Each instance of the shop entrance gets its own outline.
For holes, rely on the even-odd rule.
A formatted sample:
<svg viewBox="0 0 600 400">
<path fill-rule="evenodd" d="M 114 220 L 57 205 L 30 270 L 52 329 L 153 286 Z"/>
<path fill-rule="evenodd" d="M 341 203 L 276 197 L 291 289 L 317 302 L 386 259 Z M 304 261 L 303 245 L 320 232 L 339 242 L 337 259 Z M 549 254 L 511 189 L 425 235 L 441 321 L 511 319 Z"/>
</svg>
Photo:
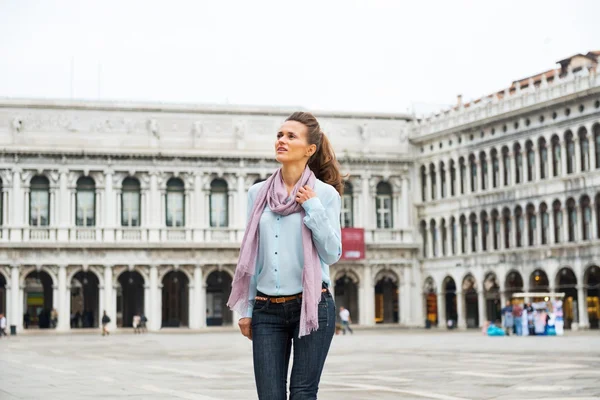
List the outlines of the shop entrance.
<svg viewBox="0 0 600 400">
<path fill-rule="evenodd" d="M 565 294 L 563 301 L 563 309 L 564 329 L 571 329 L 571 326 L 574 321 L 577 314 L 578 295 L 577 290 L 577 279 L 572 269 L 568 268 L 562 268 L 558 273 L 556 277 L 556 292 L 561 292 Z"/>
<path fill-rule="evenodd" d="M 493 273 L 488 273 L 485 278 L 484 283 L 486 314 L 487 321 L 494 323 L 497 321 L 501 321 L 501 302 L 500 289 L 498 284 L 496 275 Z"/>
<path fill-rule="evenodd" d="M 399 319 L 398 306 L 398 294 L 399 292 L 397 282 L 397 278 L 394 282 L 395 274 L 393 278 L 390 272 L 386 272 L 384 276 L 380 278 L 375 286 L 375 323 L 398 323 Z"/>
<path fill-rule="evenodd" d="M 91 272 L 80 271 L 71 279 L 71 328 L 93 328 L 98 327 L 99 314 L 99 281 L 95 274 Z"/>
<path fill-rule="evenodd" d="M 425 280 L 424 290 L 426 319 L 426 323 L 430 326 L 437 326 L 439 318 L 438 313 L 438 309 L 436 289 L 435 284 L 433 278 L 429 277 Z"/>
<path fill-rule="evenodd" d="M 538 269 L 533 272 L 530 277 L 530 292 L 549 292 L 549 281 L 546 273 L 542 270 Z M 540 302 L 545 301 L 545 297 L 535 297 L 531 298 L 532 302 Z"/>
<path fill-rule="evenodd" d="M 465 302 L 465 306 L 466 324 L 467 328 L 479 328 L 478 297 L 475 278 L 471 275 L 467 275 L 463 281 L 462 287 L 464 295 Z"/>
<path fill-rule="evenodd" d="M 587 307 L 588 319 L 591 329 L 599 329 L 600 321 L 600 267 L 595 265 L 588 268 L 586 272 L 586 290 L 587 294 L 586 298 L 587 302 Z"/>
<path fill-rule="evenodd" d="M 214 271 L 207 277 L 206 302 L 207 311 L 206 316 L 206 322 L 207 326 L 212 326 L 231 325 L 233 322 L 233 318 L 231 310 L 227 306 L 227 302 L 230 295 L 232 280 L 230 275 L 224 271 Z"/>
<path fill-rule="evenodd" d="M 26 276 L 25 280 L 24 299 L 25 307 L 23 321 L 25 329 L 36 327 L 43 329 L 50 328 L 51 324 L 50 317 L 53 305 L 53 281 L 50 275 L 44 271 L 33 271 Z"/>
<path fill-rule="evenodd" d="M 445 304 L 444 303 L 446 319 L 448 321 L 453 321 L 453 325 L 455 328 L 458 321 L 456 294 L 456 286 L 455 282 L 451 277 L 447 277 L 444 281 L 443 285 Z"/>
<path fill-rule="evenodd" d="M 122 327 L 133 327 L 133 317 L 137 314 L 141 317 L 144 313 L 144 303 L 145 299 L 144 286 L 144 279 L 140 273 L 136 271 L 125 271 L 118 277 L 117 300 L 117 326 Z"/>
<path fill-rule="evenodd" d="M 359 321 L 358 296 L 358 279 L 356 276 L 352 277 L 348 274 L 343 274 L 340 278 L 336 280 L 334 290 L 336 307 L 339 309 L 342 306 L 349 310 L 352 321 Z"/>
<path fill-rule="evenodd" d="M 188 285 L 189 281 L 186 275 L 180 271 L 171 271 L 165 275 L 162 281 L 162 327 L 188 327 L 188 314 L 189 304 Z"/>
</svg>

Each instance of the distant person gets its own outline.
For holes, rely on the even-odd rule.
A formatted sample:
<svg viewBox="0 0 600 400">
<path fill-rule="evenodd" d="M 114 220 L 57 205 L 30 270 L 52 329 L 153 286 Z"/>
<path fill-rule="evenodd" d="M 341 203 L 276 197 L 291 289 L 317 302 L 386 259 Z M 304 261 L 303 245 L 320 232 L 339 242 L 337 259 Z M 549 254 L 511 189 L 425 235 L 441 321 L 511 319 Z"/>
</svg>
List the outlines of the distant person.
<svg viewBox="0 0 600 400">
<path fill-rule="evenodd" d="M 515 332 L 517 336 L 522 336 L 522 330 L 523 324 L 522 319 L 523 309 L 519 303 L 518 303 L 513 306 L 512 311 L 513 317 L 514 317 L 513 321 L 515 329 Z"/>
<path fill-rule="evenodd" d="M 353 331 L 350 327 L 351 319 L 349 310 L 345 308 L 342 306 L 340 306 L 340 310 L 339 314 L 342 325 L 343 333 L 345 335 L 347 329 L 353 335 Z"/>
<path fill-rule="evenodd" d="M 56 309 L 54 307 L 51 312 L 50 323 L 51 321 L 51 326 L 54 330 L 57 326 L 58 320 L 58 313 Z"/>
<path fill-rule="evenodd" d="M 137 314 L 133 316 L 132 327 L 133 325 L 133 330 L 134 334 L 138 333 L 139 335 L 140 331 L 141 318 L 139 314 Z"/>
<path fill-rule="evenodd" d="M 147 324 L 148 320 L 144 313 L 143 315 L 142 313 L 141 320 L 141 330 L 144 334 L 145 333 L 147 332 Z"/>
<path fill-rule="evenodd" d="M 7 336 L 6 328 L 7 326 L 7 320 L 4 314 L 0 314 L 0 338 L 3 336 Z"/>
<path fill-rule="evenodd" d="M 30 328 L 29 327 L 31 318 L 29 312 L 27 311 L 24 315 L 23 320 L 25 328 L 26 329 Z"/>
<path fill-rule="evenodd" d="M 530 337 L 535 335 L 535 316 L 534 309 L 531 304 L 532 303 L 528 303 L 526 306 L 527 314 L 527 324 Z"/>
<path fill-rule="evenodd" d="M 504 321 L 504 326 L 506 333 L 507 336 L 510 336 L 510 332 L 514 327 L 514 323 L 513 308 L 510 301 L 506 301 L 506 305 L 501 311 Z"/>
<path fill-rule="evenodd" d="M 102 327 L 102 336 L 109 335 L 108 325 L 110 322 L 111 321 L 106 312 L 105 310 L 103 313 L 102 321 L 101 319 Z"/>
</svg>

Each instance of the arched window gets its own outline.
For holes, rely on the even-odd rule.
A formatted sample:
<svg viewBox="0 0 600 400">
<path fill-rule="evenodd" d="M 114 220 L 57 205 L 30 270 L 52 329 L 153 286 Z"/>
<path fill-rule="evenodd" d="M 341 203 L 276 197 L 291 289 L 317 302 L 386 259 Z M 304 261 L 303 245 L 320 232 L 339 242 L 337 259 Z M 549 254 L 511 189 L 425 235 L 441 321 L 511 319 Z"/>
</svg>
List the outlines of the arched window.
<svg viewBox="0 0 600 400">
<path fill-rule="evenodd" d="M 561 153 L 560 140 L 558 135 L 554 135 L 551 140 L 552 148 L 552 173 L 553 177 L 558 177 L 561 173 Z"/>
<path fill-rule="evenodd" d="M 497 251 L 500 247 L 501 224 L 498 211 L 496 210 L 492 210 L 491 216 L 492 220 L 493 230 L 493 249 Z"/>
<path fill-rule="evenodd" d="M 185 209 L 184 184 L 181 179 L 176 178 L 172 178 L 167 182 L 166 201 L 166 227 L 183 227 L 185 224 Z"/>
<path fill-rule="evenodd" d="M 463 214 L 460 218 L 460 224 L 461 248 L 461 252 L 462 254 L 466 254 L 467 250 L 467 222 L 466 218 Z"/>
<path fill-rule="evenodd" d="M 533 148 L 533 144 L 530 140 L 526 143 L 527 159 L 527 181 L 529 182 L 533 181 L 534 172 L 535 168 L 535 153 Z"/>
<path fill-rule="evenodd" d="M 504 236 L 505 248 L 509 250 L 511 243 L 510 239 L 511 225 L 511 220 L 510 211 L 508 208 L 504 208 L 503 212 L 504 232 Z"/>
<path fill-rule="evenodd" d="M 438 237 L 437 229 L 435 220 L 431 218 L 430 225 L 430 229 L 432 241 L 432 253 L 433 257 L 437 257 L 438 255 L 437 251 Z"/>
<path fill-rule="evenodd" d="M 441 198 L 445 198 L 447 196 L 446 189 L 446 172 L 444 162 L 440 162 L 440 164 L 439 168 L 440 172 Z"/>
<path fill-rule="evenodd" d="M 453 216 L 450 220 L 451 241 L 451 250 L 453 255 L 457 255 L 457 230 L 456 221 L 454 217 Z"/>
<path fill-rule="evenodd" d="M 596 124 L 593 128 L 594 135 L 595 151 L 595 168 L 600 168 L 600 124 Z"/>
<path fill-rule="evenodd" d="M 540 175 L 540 179 L 546 179 L 547 177 L 548 156 L 548 152 L 545 138 L 541 137 L 538 141 L 540 163 L 540 167 L 539 171 Z"/>
<path fill-rule="evenodd" d="M 519 143 L 515 143 L 513 150 L 515 161 L 515 183 L 518 184 L 522 183 L 523 165 L 521 147 Z"/>
<path fill-rule="evenodd" d="M 420 226 L 421 235 L 423 244 L 422 254 L 425 259 L 427 256 L 428 242 L 427 238 L 428 234 L 427 229 L 427 225 L 426 221 L 421 221 Z"/>
<path fill-rule="evenodd" d="M 447 230 L 446 223 L 445 219 L 442 219 L 440 223 L 441 239 L 441 251 L 442 255 L 446 256 L 447 254 Z"/>
<path fill-rule="evenodd" d="M 78 179 L 76 187 L 76 225 L 79 226 L 91 227 L 95 226 L 95 183 L 93 179 L 89 177 L 82 177 Z"/>
<path fill-rule="evenodd" d="M 32 226 L 48 226 L 50 221 L 49 216 L 50 205 L 49 182 L 47 178 L 43 176 L 36 176 L 31 179 L 30 184 L 30 202 L 29 206 L 30 224 Z"/>
<path fill-rule="evenodd" d="M 341 224 L 343 228 L 348 227 L 353 227 L 353 188 L 351 183 L 345 180 L 344 185 L 344 193 L 342 197 Z"/>
<path fill-rule="evenodd" d="M 553 202 L 553 207 L 554 229 L 554 235 L 555 243 L 560 243 L 562 240 L 562 235 L 563 217 L 561 207 L 561 201 L 557 200 Z"/>
<path fill-rule="evenodd" d="M 421 187 L 422 201 L 426 201 L 427 199 L 426 195 L 427 189 L 427 171 L 425 166 L 421 166 Z"/>
<path fill-rule="evenodd" d="M 592 231 L 591 232 L 592 224 L 592 216 L 590 204 L 590 198 L 587 196 L 583 196 L 580 201 L 580 205 L 582 213 L 583 220 L 582 221 L 582 240 L 590 240 Z"/>
<path fill-rule="evenodd" d="M 210 226 L 219 228 L 228 227 L 229 220 L 228 215 L 228 184 L 222 179 L 215 179 L 211 182 L 210 203 Z"/>
<path fill-rule="evenodd" d="M 491 150 L 492 166 L 493 171 L 492 172 L 492 184 L 494 188 L 498 188 L 500 181 L 500 173 L 498 155 L 497 151 L 495 148 Z"/>
<path fill-rule="evenodd" d="M 515 219 L 516 239 L 516 244 L 515 242 L 516 247 L 522 247 L 523 241 L 523 231 L 524 225 L 522 208 L 518 205 L 515 209 Z"/>
<path fill-rule="evenodd" d="M 390 185 L 386 182 L 381 182 L 377 185 L 376 194 L 376 205 L 377 229 L 390 229 L 393 227 L 392 212 L 392 190 Z"/>
<path fill-rule="evenodd" d="M 475 192 L 477 189 L 477 166 L 476 159 L 475 155 L 471 154 L 469 157 L 470 173 L 470 178 L 471 192 Z"/>
<path fill-rule="evenodd" d="M 454 160 L 450 160 L 450 194 L 451 196 L 455 196 L 456 180 L 456 169 Z"/>
<path fill-rule="evenodd" d="M 487 160 L 485 152 L 481 152 L 480 155 L 481 177 L 481 189 L 484 190 L 488 189 L 486 185 L 487 185 L 488 173 L 488 167 Z"/>
<path fill-rule="evenodd" d="M 465 161 L 463 157 L 462 156 L 459 160 L 460 178 L 459 176 L 460 182 L 460 194 L 465 194 L 465 189 L 466 183 L 465 185 L 466 179 L 466 166 Z"/>
<path fill-rule="evenodd" d="M 140 217 L 141 211 L 141 204 L 140 183 L 136 178 L 128 177 L 122 182 L 121 211 L 121 225 L 125 227 L 137 227 L 141 225 Z"/>
<path fill-rule="evenodd" d="M 510 170 L 511 172 L 510 163 L 510 156 L 508 147 L 504 146 L 502 149 L 503 171 L 503 182 L 504 186 L 508 186 L 510 182 Z"/>
<path fill-rule="evenodd" d="M 597 238 L 600 237 L 600 193 L 595 196 L 595 202 L 594 200 L 596 214 L 595 212 L 596 219 L 595 224 L 596 222 L 596 232 Z"/>
<path fill-rule="evenodd" d="M 430 180 L 431 188 L 430 186 L 431 192 L 431 199 L 436 199 L 436 173 L 434 164 L 432 163 L 429 168 L 430 170 Z"/>
<path fill-rule="evenodd" d="M 527 233 L 528 239 L 528 246 L 535 246 L 535 240 L 537 229 L 537 224 L 536 217 L 535 208 L 532 204 L 528 204 L 526 210 L 528 225 Z"/>
<path fill-rule="evenodd" d="M 575 148 L 573 136 L 572 132 L 569 130 L 565 133 L 564 137 L 566 145 L 566 149 L 567 153 L 566 155 L 567 167 L 567 174 L 571 174 L 575 172 Z"/>
<path fill-rule="evenodd" d="M 590 169 L 589 141 L 587 135 L 587 131 L 585 127 L 580 128 L 578 133 L 581 157 L 581 171 L 589 171 Z"/>
<path fill-rule="evenodd" d="M 475 214 L 476 213 L 472 213 L 469 218 L 470 222 L 471 234 L 471 250 L 473 253 L 477 252 L 478 231 L 478 227 L 477 218 Z"/>
<path fill-rule="evenodd" d="M 541 239 L 542 245 L 547 245 L 549 242 L 548 238 L 549 236 L 549 218 L 548 211 L 546 203 L 542 203 L 540 206 L 541 230 L 542 229 L 541 235 Z"/>
<path fill-rule="evenodd" d="M 570 198 L 567 200 L 568 234 L 568 242 L 575 242 L 576 230 L 577 219 L 576 212 L 576 204 L 574 199 Z"/>
<path fill-rule="evenodd" d="M 485 211 L 480 214 L 481 225 L 481 250 L 484 251 L 484 252 L 488 250 L 488 242 L 489 226 L 489 222 L 487 213 Z"/>
</svg>

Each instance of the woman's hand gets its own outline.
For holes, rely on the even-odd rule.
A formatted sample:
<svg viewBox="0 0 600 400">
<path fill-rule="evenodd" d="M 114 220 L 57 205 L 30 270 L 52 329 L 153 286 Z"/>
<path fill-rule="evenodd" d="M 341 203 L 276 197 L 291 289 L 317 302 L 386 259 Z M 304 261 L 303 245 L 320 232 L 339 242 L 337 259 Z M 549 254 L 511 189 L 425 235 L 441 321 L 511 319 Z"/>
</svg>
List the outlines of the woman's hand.
<svg viewBox="0 0 600 400">
<path fill-rule="evenodd" d="M 298 203 L 302 205 L 303 203 L 309 199 L 317 196 L 313 189 L 311 188 L 307 185 L 304 186 L 299 188 L 299 189 L 296 196 L 296 200 Z"/>
<path fill-rule="evenodd" d="M 239 327 L 243 336 L 247 337 L 250 340 L 252 340 L 252 329 L 251 324 L 252 318 L 251 318 L 245 317 L 247 318 L 241 318 L 238 322 Z"/>
</svg>

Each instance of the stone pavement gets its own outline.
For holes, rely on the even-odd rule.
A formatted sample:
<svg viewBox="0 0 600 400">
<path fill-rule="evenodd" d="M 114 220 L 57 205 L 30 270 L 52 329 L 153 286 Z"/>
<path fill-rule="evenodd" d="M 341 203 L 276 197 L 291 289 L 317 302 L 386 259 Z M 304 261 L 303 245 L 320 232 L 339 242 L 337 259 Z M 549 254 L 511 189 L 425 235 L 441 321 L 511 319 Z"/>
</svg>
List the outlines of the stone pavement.
<svg viewBox="0 0 600 400">
<path fill-rule="evenodd" d="M 574 333 L 564 337 L 485 337 L 475 332 L 414 331 L 390 329 L 380 330 L 357 331 L 354 335 L 335 337 L 322 379 L 319 400 L 391 399 L 427 399 L 450 400 L 469 399 L 526 400 L 579 400 L 600 398 L 600 332 Z M 0 400 L 32 399 L 55 400 L 90 399 L 178 399 L 205 400 L 228 399 L 256 399 L 251 365 L 251 342 L 228 329 L 216 332 L 183 334 L 167 333 L 136 335 L 125 333 L 102 338 L 99 334 L 25 335 L 0 340 Z"/>
</svg>

